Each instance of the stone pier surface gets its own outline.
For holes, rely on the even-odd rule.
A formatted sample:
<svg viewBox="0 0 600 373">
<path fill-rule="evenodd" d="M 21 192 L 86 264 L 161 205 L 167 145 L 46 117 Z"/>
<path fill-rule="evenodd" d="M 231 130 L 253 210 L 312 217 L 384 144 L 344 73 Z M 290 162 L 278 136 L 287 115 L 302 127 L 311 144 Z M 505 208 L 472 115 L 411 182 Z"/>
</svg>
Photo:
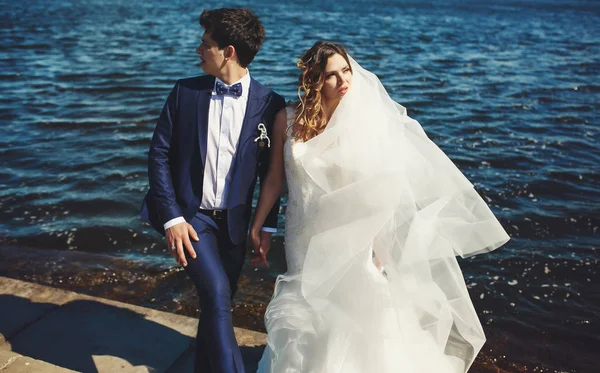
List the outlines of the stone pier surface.
<svg viewBox="0 0 600 373">
<path fill-rule="evenodd" d="M 193 354 L 197 323 L 196 319 L 109 300 L 84 295 L 0 276 L 0 373 L 56 373 L 69 372 L 114 373 L 118 372 L 137 373 L 147 372 L 158 373 L 184 373 L 193 371 Z M 243 355 L 247 373 L 254 372 L 266 341 L 266 335 L 262 333 L 236 328 L 235 333 Z"/>
</svg>

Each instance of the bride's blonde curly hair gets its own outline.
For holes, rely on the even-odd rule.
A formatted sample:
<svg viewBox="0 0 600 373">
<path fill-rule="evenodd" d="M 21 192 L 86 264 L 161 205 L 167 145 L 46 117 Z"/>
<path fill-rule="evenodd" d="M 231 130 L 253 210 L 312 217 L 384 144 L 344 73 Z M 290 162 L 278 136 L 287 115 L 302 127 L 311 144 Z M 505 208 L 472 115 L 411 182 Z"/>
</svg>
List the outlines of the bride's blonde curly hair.
<svg viewBox="0 0 600 373">
<path fill-rule="evenodd" d="M 324 83 L 324 74 L 328 58 L 336 54 L 341 55 L 347 62 L 350 67 L 349 57 L 346 50 L 342 45 L 325 41 L 318 41 L 308 50 L 303 54 L 297 63 L 297 67 L 301 70 L 299 81 L 298 94 L 300 101 L 296 108 L 296 118 L 293 133 L 294 138 L 303 141 L 307 141 L 321 133 L 327 124 L 326 120 L 323 115 L 321 90 Z"/>
</svg>

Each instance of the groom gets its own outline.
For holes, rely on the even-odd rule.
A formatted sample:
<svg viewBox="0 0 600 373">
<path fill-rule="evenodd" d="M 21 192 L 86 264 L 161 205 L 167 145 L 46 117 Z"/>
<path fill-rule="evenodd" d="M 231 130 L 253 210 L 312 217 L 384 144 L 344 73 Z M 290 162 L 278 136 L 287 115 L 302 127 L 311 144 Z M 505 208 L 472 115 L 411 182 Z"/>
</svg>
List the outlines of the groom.
<svg viewBox="0 0 600 373">
<path fill-rule="evenodd" d="M 165 233 L 170 253 L 184 268 L 194 283 L 199 297 L 201 310 L 198 327 L 195 372 L 225 373 L 244 372 L 244 366 L 234 334 L 231 315 L 232 297 L 235 292 L 245 257 L 245 244 L 257 174 L 263 181 L 268 169 L 270 136 L 275 114 L 286 106 L 283 97 L 264 87 L 250 76 L 247 68 L 257 53 L 265 37 L 264 27 L 258 17 L 247 9 L 228 9 L 204 10 L 198 22 L 206 30 L 196 51 L 200 56 L 200 66 L 207 75 L 179 80 L 169 95 L 156 126 L 149 151 L 149 191 L 145 198 L 141 214 L 158 232 Z M 267 244 L 276 226 L 279 203 L 276 203 L 265 223 L 260 239 Z"/>
</svg>

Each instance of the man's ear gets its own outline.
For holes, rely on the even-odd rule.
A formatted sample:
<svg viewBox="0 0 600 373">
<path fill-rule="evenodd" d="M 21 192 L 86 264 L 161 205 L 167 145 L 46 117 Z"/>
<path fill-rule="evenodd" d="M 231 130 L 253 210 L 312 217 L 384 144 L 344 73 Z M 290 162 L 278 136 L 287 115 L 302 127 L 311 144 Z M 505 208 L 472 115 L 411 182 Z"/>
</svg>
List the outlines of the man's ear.
<svg viewBox="0 0 600 373">
<path fill-rule="evenodd" d="M 230 45 L 224 48 L 224 54 L 225 58 L 231 59 L 235 54 L 235 47 L 234 47 L 231 45 Z"/>
</svg>

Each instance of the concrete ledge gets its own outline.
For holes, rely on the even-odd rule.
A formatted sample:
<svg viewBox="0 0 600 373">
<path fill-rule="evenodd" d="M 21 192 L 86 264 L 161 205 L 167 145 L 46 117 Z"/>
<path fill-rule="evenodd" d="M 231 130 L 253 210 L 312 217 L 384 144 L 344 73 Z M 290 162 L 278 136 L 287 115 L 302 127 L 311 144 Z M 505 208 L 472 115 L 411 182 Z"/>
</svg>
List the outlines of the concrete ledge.
<svg viewBox="0 0 600 373">
<path fill-rule="evenodd" d="M 0 350 L 0 372 L 5 373 L 32 373 L 36 372 L 55 373 L 63 373 L 74 372 L 74 371 L 53 365 L 40 360 L 36 360 L 28 357 L 25 357 L 16 353 L 9 351 Z"/>
<path fill-rule="evenodd" d="M 68 372 L 60 367 L 83 372 L 180 372 L 191 371 L 193 363 L 193 344 L 197 328 L 197 319 L 149 309 L 137 306 L 84 295 L 12 279 L 0 277 L 0 360 L 0 372 Z M 236 328 L 235 333 L 244 355 L 244 360 L 249 372 L 254 371 L 267 337 L 262 333 Z"/>
<path fill-rule="evenodd" d="M 10 351 L 0 350 L 0 371 L 1 371 L 9 365 L 16 361 L 18 359 L 22 357 L 23 356 L 16 353 Z"/>
</svg>

